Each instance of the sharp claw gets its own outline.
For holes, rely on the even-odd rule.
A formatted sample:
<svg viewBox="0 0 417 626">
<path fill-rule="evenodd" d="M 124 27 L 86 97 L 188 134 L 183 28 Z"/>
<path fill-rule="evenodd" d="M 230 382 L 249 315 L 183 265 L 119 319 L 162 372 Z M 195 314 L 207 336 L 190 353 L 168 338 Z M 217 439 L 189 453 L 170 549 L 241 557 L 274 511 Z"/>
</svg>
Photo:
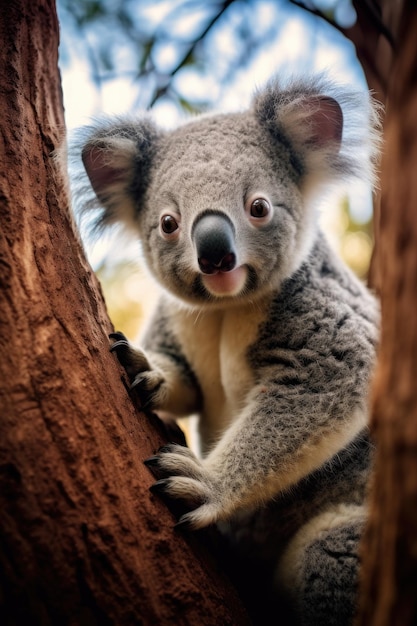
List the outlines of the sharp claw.
<svg viewBox="0 0 417 626">
<path fill-rule="evenodd" d="M 155 455 L 152 456 L 144 460 L 143 463 L 147 466 L 154 466 L 158 465 L 159 461 L 159 457 Z"/>
<path fill-rule="evenodd" d="M 145 375 L 141 375 L 136 377 L 131 384 L 129 389 L 131 391 L 145 379 Z"/>
<path fill-rule="evenodd" d="M 182 516 L 176 523 L 174 526 L 174 529 L 178 530 L 188 530 L 192 528 L 192 526 L 190 522 L 186 517 L 187 516 Z"/>
<path fill-rule="evenodd" d="M 113 344 L 112 344 L 110 348 L 110 352 L 112 352 L 116 350 L 120 347 L 129 347 L 129 345 L 127 341 L 125 340 L 120 340 L 118 341 L 117 341 Z"/>
<path fill-rule="evenodd" d="M 117 340 L 123 339 L 127 341 L 127 339 L 125 335 L 121 332 L 120 331 L 116 331 L 109 334 L 109 338 Z"/>
<path fill-rule="evenodd" d="M 139 407 L 142 412 L 151 411 L 152 403 L 152 402 L 153 401 L 149 400 L 144 403 L 140 403 Z"/>
<path fill-rule="evenodd" d="M 151 484 L 150 491 L 153 493 L 160 494 L 164 494 L 169 481 L 169 479 L 162 479 L 155 482 L 152 486 Z"/>
</svg>

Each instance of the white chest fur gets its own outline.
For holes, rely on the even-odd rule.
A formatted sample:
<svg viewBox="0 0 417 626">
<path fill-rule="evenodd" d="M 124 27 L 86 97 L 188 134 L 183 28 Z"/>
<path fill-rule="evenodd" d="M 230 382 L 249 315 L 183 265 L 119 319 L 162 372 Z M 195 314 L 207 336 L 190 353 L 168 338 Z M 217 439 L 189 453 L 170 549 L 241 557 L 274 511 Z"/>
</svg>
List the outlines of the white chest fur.
<svg viewBox="0 0 417 626">
<path fill-rule="evenodd" d="M 182 348 L 186 357 L 198 379 L 204 400 L 199 427 L 203 448 L 207 448 L 221 434 L 224 429 L 238 414 L 245 403 L 246 397 L 253 384 L 253 374 L 247 358 L 248 347 L 256 340 L 259 326 L 265 318 L 267 307 L 258 305 L 246 305 L 223 310 L 203 311 L 180 311 L 176 317 L 176 331 L 181 339 Z"/>
</svg>

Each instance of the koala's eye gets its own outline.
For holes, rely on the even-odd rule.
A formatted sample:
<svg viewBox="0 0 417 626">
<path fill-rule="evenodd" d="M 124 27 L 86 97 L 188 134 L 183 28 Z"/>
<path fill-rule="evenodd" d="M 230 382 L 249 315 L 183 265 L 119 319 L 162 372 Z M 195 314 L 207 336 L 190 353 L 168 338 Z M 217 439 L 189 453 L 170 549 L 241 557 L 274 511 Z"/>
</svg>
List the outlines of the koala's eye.
<svg viewBox="0 0 417 626">
<path fill-rule="evenodd" d="M 250 210 L 250 215 L 255 218 L 265 218 L 269 213 L 271 209 L 269 202 L 263 198 L 257 198 L 251 203 Z"/>
<path fill-rule="evenodd" d="M 162 216 L 161 221 L 161 228 L 163 232 L 164 233 L 168 235 L 172 234 L 179 228 L 178 224 L 176 220 L 172 215 L 167 214 Z"/>
</svg>

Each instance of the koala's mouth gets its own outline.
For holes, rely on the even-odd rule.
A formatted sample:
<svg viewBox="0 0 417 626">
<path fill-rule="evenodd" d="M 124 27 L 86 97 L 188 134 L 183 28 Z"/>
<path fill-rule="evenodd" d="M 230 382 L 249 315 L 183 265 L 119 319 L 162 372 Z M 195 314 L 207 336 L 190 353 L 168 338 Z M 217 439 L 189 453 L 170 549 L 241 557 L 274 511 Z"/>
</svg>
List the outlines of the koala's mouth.
<svg viewBox="0 0 417 626">
<path fill-rule="evenodd" d="M 235 296 L 242 292 L 247 279 L 247 268 L 244 266 L 240 266 L 230 271 L 224 271 L 220 270 L 211 274 L 202 274 L 201 277 L 202 282 L 206 290 L 211 294 L 218 297 L 231 296 Z"/>
</svg>

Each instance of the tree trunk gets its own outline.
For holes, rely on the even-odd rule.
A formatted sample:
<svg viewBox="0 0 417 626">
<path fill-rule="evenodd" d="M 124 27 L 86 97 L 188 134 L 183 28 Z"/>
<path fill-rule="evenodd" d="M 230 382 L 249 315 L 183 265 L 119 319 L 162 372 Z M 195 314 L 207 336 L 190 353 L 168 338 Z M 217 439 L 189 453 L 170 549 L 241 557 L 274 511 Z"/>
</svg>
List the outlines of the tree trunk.
<svg viewBox="0 0 417 626">
<path fill-rule="evenodd" d="M 403 11 L 403 0 L 365 0 L 353 0 L 353 4 L 357 14 L 357 21 L 352 27 L 342 30 L 355 46 L 358 59 L 364 71 L 368 86 L 372 90 L 373 98 L 385 107 L 387 99 L 387 93 L 392 72 L 392 64 L 396 49 L 399 22 Z M 374 210 L 373 219 L 375 236 L 373 253 L 368 274 L 368 284 L 379 293 L 381 281 L 380 267 L 377 261 L 380 243 L 377 235 L 379 227 L 380 213 L 380 194 L 378 189 L 374 196 Z"/>
<path fill-rule="evenodd" d="M 110 354 L 107 335 L 111 328 L 97 281 L 86 261 L 69 212 L 65 182 L 50 156 L 64 133 L 62 97 L 57 63 L 58 27 L 53 0 L 2 0 L 0 10 L 0 94 L 2 167 L 0 173 L 0 336 L 2 357 L 0 361 L 0 618 L 2 624 L 88 625 L 244 624 L 248 621 L 235 594 L 202 547 L 204 535 L 192 540 L 173 530 L 174 519 L 162 503 L 147 491 L 153 479 L 141 462 L 166 441 L 156 419 L 150 420 L 136 411 L 125 389 L 126 380 L 114 356 Z"/>
<path fill-rule="evenodd" d="M 388 103 L 385 133 L 386 140 L 382 165 L 382 187 L 381 216 L 378 234 L 379 243 L 377 257 L 381 277 L 382 333 L 379 365 L 374 385 L 372 426 L 377 444 L 376 466 L 371 503 L 371 516 L 363 544 L 363 572 L 361 608 L 358 624 L 362 626 L 410 626 L 417 623 L 417 357 L 417 182 L 416 174 L 417 154 L 417 10 L 414 0 L 404 2 L 401 26 L 398 33 L 399 44 L 388 89 Z"/>
</svg>

